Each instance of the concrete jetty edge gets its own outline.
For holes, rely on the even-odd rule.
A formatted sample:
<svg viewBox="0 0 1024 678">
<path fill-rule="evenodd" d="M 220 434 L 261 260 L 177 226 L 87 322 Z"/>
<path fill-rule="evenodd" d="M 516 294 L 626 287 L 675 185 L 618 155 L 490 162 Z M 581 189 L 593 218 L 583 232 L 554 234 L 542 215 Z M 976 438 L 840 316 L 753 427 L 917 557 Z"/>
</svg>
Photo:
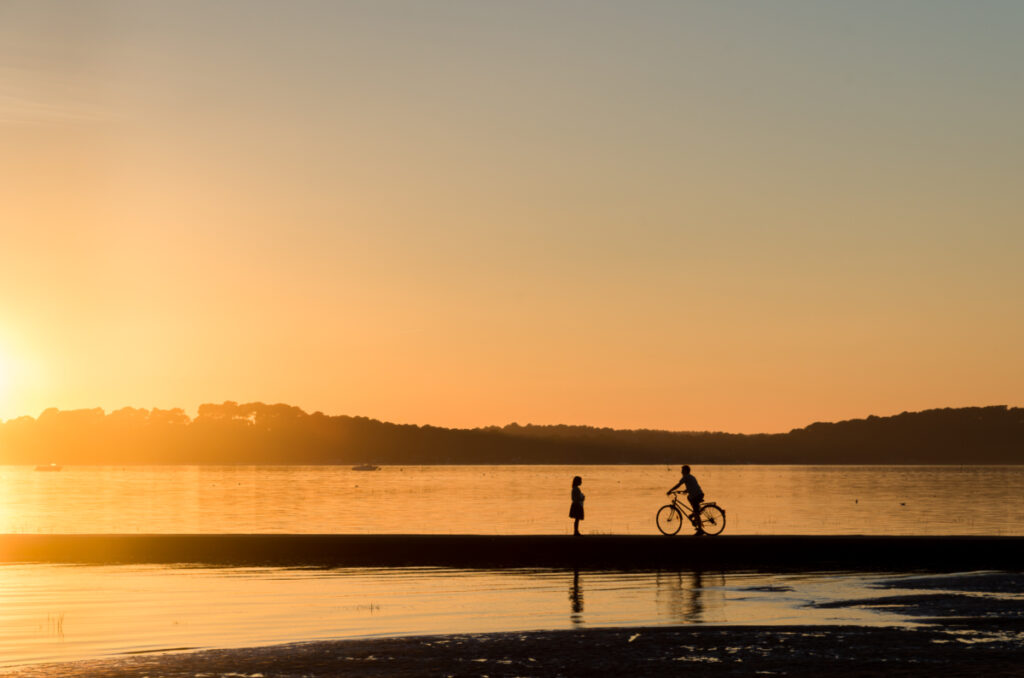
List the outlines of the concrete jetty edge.
<svg viewBox="0 0 1024 678">
<path fill-rule="evenodd" d="M 588 535 L 577 537 L 556 535 L 242 534 L 0 534 L 0 562 L 84 563 L 95 564 L 192 564 L 227 566 L 397 567 L 402 566 L 430 566 L 472 568 L 552 568 L 623 569 L 652 568 L 736 570 L 916 570 L 947 571 L 989 569 L 1020 570 L 1024 561 L 1024 537 L 982 536 L 885 536 L 723 535 L 715 537 L 676 536 Z"/>
</svg>

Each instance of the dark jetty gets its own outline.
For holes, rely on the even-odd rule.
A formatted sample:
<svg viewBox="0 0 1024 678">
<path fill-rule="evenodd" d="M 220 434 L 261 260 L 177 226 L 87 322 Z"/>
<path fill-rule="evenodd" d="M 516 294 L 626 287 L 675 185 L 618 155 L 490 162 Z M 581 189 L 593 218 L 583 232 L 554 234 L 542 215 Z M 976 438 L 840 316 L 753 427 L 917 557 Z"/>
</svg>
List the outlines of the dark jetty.
<svg viewBox="0 0 1024 678">
<path fill-rule="evenodd" d="M 579 537 L 548 535 L 355 535 L 255 534 L 68 535 L 0 534 L 0 562 L 103 563 L 187 563 L 230 566 L 357 566 L 530 567 L 715 569 L 720 570 L 905 570 L 956 571 L 984 569 L 1018 569 L 1024 561 L 1024 537 L 954 536 L 772 536 L 724 535 L 720 537 L 593 535 Z"/>
</svg>

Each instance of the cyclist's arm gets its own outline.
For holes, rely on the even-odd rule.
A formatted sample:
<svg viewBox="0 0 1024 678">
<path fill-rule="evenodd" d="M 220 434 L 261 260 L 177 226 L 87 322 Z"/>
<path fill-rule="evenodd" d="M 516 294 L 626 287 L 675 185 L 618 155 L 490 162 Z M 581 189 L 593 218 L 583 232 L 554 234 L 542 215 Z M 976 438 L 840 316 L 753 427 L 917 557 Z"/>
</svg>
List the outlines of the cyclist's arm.
<svg viewBox="0 0 1024 678">
<path fill-rule="evenodd" d="M 666 492 L 666 494 L 670 494 L 683 484 L 683 480 L 681 480 L 675 484 L 671 489 Z"/>
</svg>

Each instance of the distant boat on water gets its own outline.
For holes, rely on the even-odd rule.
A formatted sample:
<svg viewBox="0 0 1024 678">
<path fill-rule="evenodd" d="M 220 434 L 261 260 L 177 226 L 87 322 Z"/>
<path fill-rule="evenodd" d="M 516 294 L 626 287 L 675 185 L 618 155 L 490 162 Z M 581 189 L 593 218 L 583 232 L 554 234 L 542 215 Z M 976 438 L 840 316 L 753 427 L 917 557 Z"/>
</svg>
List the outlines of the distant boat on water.
<svg viewBox="0 0 1024 678">
<path fill-rule="evenodd" d="M 58 465 L 54 463 L 50 463 L 52 464 L 37 465 L 34 470 L 37 471 L 46 471 L 50 472 L 62 470 L 62 466 Z"/>
<path fill-rule="evenodd" d="M 375 464 L 364 463 L 352 467 L 352 470 L 357 471 L 373 471 L 378 470 L 381 468 Z"/>
</svg>

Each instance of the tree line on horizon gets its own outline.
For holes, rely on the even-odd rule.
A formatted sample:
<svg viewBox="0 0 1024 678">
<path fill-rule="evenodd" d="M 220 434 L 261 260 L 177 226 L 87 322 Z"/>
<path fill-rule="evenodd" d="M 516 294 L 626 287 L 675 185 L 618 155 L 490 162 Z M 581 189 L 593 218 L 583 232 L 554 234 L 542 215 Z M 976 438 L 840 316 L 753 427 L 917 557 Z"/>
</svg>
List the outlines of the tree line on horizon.
<svg viewBox="0 0 1024 678">
<path fill-rule="evenodd" d="M 949 408 L 812 425 L 781 434 L 745 434 L 618 429 L 560 425 L 546 426 L 512 424 L 472 429 L 394 424 L 365 417 L 308 413 L 291 405 L 229 402 L 201 405 L 194 419 L 180 409 L 123 408 L 107 413 L 102 408 L 69 410 L 47 409 L 36 418 L 27 416 L 0 422 L 0 464 L 130 465 L 141 464 L 353 464 L 367 462 L 381 464 L 839 464 L 1024 464 L 1024 409 L 1004 406 Z"/>
</svg>

